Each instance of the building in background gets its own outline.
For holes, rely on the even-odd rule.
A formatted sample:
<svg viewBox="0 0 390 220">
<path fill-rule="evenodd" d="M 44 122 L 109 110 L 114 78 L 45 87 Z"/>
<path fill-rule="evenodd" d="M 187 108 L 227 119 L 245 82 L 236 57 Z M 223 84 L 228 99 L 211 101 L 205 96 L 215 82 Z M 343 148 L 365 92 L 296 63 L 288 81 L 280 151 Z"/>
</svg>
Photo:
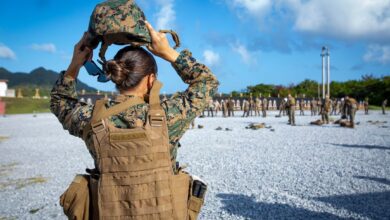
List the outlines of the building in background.
<svg viewBox="0 0 390 220">
<path fill-rule="evenodd" d="M 15 90 L 13 89 L 8 89 L 8 80 L 1 80 L 0 78 L 0 97 L 13 97 L 11 98 L 15 97 Z"/>
<path fill-rule="evenodd" d="M 8 81 L 6 80 L 1 80 L 0 78 L 0 97 L 6 97 L 8 88 L 8 83 L 7 85 Z"/>
</svg>

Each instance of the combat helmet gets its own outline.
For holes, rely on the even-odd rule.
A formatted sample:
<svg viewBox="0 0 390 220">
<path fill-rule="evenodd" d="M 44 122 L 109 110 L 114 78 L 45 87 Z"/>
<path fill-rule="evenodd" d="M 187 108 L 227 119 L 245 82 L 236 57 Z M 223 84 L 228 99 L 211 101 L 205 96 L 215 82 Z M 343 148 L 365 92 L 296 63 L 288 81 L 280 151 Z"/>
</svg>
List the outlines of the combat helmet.
<svg viewBox="0 0 390 220">
<path fill-rule="evenodd" d="M 145 25 L 145 16 L 143 12 L 133 0 L 108 0 L 96 6 L 91 16 L 88 30 L 89 34 L 89 42 L 87 46 L 91 48 L 96 48 L 100 42 L 102 43 L 100 49 L 99 56 L 102 62 L 106 62 L 105 55 L 107 49 L 111 44 L 121 45 L 130 44 L 134 46 L 141 46 L 151 44 L 151 38 L 148 30 Z M 159 30 L 163 33 L 171 33 L 176 44 L 175 48 L 180 47 L 180 42 L 176 33 L 170 30 Z"/>
</svg>

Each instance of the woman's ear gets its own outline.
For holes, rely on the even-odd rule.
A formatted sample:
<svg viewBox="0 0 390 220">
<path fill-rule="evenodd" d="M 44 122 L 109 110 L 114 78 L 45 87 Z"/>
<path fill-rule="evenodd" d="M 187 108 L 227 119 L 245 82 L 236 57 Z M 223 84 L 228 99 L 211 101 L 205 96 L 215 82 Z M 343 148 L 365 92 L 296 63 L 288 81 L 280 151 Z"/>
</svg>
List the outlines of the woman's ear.
<svg viewBox="0 0 390 220">
<path fill-rule="evenodd" d="M 154 82 L 156 79 L 156 78 L 155 74 L 150 74 L 148 78 L 148 87 L 151 88 L 152 87 Z"/>
</svg>

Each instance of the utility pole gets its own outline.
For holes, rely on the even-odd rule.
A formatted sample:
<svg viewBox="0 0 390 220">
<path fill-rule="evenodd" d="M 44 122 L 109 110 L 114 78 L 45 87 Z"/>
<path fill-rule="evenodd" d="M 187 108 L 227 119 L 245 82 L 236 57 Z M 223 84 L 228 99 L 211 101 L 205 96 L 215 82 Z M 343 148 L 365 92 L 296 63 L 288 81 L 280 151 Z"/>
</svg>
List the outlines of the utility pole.
<svg viewBox="0 0 390 220">
<path fill-rule="evenodd" d="M 327 77 L 327 94 L 330 98 L 330 72 L 331 68 L 330 61 L 330 52 L 328 47 L 327 50 L 327 56 L 328 60 L 327 61 L 328 65 L 327 74 L 328 72 Z"/>
<path fill-rule="evenodd" d="M 322 96 L 321 96 L 324 100 L 325 96 L 325 72 L 326 64 L 325 66 L 326 56 L 326 47 L 325 46 L 323 47 L 322 48 L 321 56 L 322 60 L 322 85 L 321 83 L 322 87 Z"/>
<path fill-rule="evenodd" d="M 323 48 L 322 46 L 321 58 L 322 56 L 322 98 L 324 99 L 326 95 L 329 95 L 330 97 L 330 67 L 331 69 L 330 62 L 330 55 L 329 48 L 324 46 Z"/>
</svg>

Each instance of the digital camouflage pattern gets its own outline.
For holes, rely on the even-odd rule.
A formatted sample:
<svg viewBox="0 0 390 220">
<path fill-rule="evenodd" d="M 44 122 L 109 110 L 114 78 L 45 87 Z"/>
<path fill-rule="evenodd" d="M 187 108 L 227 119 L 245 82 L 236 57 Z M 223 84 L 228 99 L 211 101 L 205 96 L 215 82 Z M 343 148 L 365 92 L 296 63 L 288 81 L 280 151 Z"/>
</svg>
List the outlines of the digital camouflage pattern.
<svg viewBox="0 0 390 220">
<path fill-rule="evenodd" d="M 146 18 L 143 12 L 136 4 L 133 0 L 109 0 L 96 6 L 90 18 L 89 31 L 95 35 L 102 36 L 112 34 L 125 34 L 123 38 L 119 40 L 123 42 L 114 42 L 124 44 L 136 42 L 141 43 L 151 43 L 151 38 L 149 32 L 145 26 L 145 22 Z"/>
<path fill-rule="evenodd" d="M 216 78 L 208 68 L 194 59 L 189 51 L 186 50 L 181 52 L 179 57 L 172 65 L 183 81 L 189 85 L 186 91 L 176 93 L 170 98 L 162 102 L 161 104 L 166 113 L 171 153 L 171 159 L 175 162 L 180 139 L 193 121 L 206 108 L 207 104 L 216 93 L 219 83 Z M 52 89 L 51 96 L 51 110 L 56 116 L 65 129 L 72 135 L 82 138 L 88 146 L 92 146 L 93 142 L 91 137 L 92 131 L 84 135 L 84 129 L 91 120 L 94 105 L 78 101 L 76 90 L 76 81 L 68 77 L 64 77 L 64 73 L 62 73 Z M 141 104 L 130 108 L 119 114 L 108 118 L 117 128 L 134 128 L 137 122 L 145 123 L 149 107 L 148 104 Z M 107 107 L 113 106 L 119 102 L 123 101 L 123 96 L 118 96 L 115 100 L 107 103 Z M 96 157 L 92 151 L 92 157 Z"/>
</svg>

